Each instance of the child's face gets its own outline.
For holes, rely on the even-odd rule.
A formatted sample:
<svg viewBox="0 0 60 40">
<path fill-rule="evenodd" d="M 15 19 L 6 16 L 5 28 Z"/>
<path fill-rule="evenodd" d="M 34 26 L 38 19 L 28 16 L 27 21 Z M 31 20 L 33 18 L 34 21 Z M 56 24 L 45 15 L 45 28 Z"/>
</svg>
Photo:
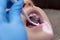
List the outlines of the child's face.
<svg viewBox="0 0 60 40">
<path fill-rule="evenodd" d="M 29 15 L 33 15 L 30 13 L 35 12 L 33 14 L 38 14 L 36 15 L 40 17 L 37 19 L 39 19 L 38 23 L 39 21 L 40 25 L 36 26 L 29 24 L 29 22 L 27 22 L 25 17 L 22 15 L 22 18 L 27 32 L 28 40 L 51 40 L 52 36 L 53 36 L 53 32 L 52 31 L 51 26 L 47 17 L 48 16 L 46 16 L 44 11 L 38 7 L 34 6 L 34 5 L 31 0 L 24 0 L 24 8 L 23 8 L 27 13 L 27 15 L 31 16 Z M 44 21 L 48 22 L 49 23 L 45 25 L 45 22 Z M 47 27 L 48 24 L 50 25 L 48 26 Z M 33 18 L 32 20 L 34 20 Z M 43 27 L 43 25 L 44 25 L 44 26 Z"/>
</svg>

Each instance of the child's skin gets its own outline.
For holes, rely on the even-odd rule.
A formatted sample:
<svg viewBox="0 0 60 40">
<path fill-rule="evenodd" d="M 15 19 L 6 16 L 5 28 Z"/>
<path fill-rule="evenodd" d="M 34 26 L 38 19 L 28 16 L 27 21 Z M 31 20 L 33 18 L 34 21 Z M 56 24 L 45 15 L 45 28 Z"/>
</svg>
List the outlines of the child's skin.
<svg viewBox="0 0 60 40">
<path fill-rule="evenodd" d="M 24 0 L 24 2 L 25 4 L 23 9 L 27 12 L 27 16 L 28 15 L 30 11 L 34 10 L 37 10 L 40 14 L 41 15 L 42 15 L 41 19 L 42 17 L 42 20 L 46 20 L 45 21 L 49 23 L 46 25 L 45 26 L 46 26 L 44 30 L 43 28 L 45 27 L 41 25 L 45 24 L 45 22 L 43 21 L 43 23 L 37 26 L 26 26 L 26 20 L 24 16 L 22 14 L 22 19 L 25 26 L 27 32 L 28 40 L 51 40 L 53 36 L 53 32 L 49 21 L 48 18 L 45 13 L 41 8 L 34 6 L 34 5 L 31 0 Z M 48 24 L 50 25 L 48 26 L 47 27 Z M 45 30 L 46 28 L 46 32 Z M 33 10 L 31 10 L 31 9 L 32 9 Z M 48 31 L 48 32 L 47 33 L 47 31 Z"/>
</svg>

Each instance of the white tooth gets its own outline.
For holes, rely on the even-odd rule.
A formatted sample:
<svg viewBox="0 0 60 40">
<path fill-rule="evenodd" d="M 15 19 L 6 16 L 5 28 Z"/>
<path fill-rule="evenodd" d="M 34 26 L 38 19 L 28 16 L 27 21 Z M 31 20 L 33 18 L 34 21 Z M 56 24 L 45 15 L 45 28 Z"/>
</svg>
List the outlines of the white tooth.
<svg viewBox="0 0 60 40">
<path fill-rule="evenodd" d="M 29 17 L 34 15 L 32 14 L 30 14 Z"/>
<path fill-rule="evenodd" d="M 35 15 L 37 14 L 33 13 L 29 15 L 29 17 L 33 16 L 37 16 Z"/>
<path fill-rule="evenodd" d="M 33 12 L 33 16 L 36 16 L 35 12 L 34 14 Z"/>
</svg>

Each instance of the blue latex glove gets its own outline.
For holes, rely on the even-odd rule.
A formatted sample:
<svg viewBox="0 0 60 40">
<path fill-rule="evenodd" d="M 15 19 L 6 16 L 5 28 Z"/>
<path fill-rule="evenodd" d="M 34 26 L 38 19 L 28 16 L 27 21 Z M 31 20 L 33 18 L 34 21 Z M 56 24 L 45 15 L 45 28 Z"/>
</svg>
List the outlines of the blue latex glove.
<svg viewBox="0 0 60 40">
<path fill-rule="evenodd" d="M 7 14 L 9 14 L 7 19 L 6 15 L 7 17 L 6 9 L 5 11 L 6 8 L 7 0 L 0 0 L 0 40 L 27 40 L 27 38 L 26 31 L 22 22 L 21 16 L 20 15 L 22 10 L 23 2 L 24 4 L 23 0 L 19 0 L 21 1 L 15 3 L 11 8 L 10 12 Z"/>
</svg>

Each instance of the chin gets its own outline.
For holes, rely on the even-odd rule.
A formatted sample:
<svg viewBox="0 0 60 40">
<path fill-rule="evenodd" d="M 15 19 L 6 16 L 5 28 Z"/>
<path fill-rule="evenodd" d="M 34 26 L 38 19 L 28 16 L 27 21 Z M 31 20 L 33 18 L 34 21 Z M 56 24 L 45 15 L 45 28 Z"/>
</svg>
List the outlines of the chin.
<svg viewBox="0 0 60 40">
<path fill-rule="evenodd" d="M 31 24 L 31 23 L 28 22 L 24 16 L 24 15 L 21 14 L 22 19 L 25 26 L 27 32 L 28 40 L 52 40 L 53 38 L 53 32 L 52 27 L 47 16 L 44 11 L 40 8 L 36 6 L 35 7 L 31 0 L 24 0 L 24 5 L 23 9 L 26 11 L 28 16 L 32 15 L 33 13 L 33 15 L 36 14 L 36 16 L 39 16 L 38 20 L 39 18 L 38 23 L 40 24 L 36 26 Z M 31 20 L 36 21 L 34 19 Z"/>
</svg>

